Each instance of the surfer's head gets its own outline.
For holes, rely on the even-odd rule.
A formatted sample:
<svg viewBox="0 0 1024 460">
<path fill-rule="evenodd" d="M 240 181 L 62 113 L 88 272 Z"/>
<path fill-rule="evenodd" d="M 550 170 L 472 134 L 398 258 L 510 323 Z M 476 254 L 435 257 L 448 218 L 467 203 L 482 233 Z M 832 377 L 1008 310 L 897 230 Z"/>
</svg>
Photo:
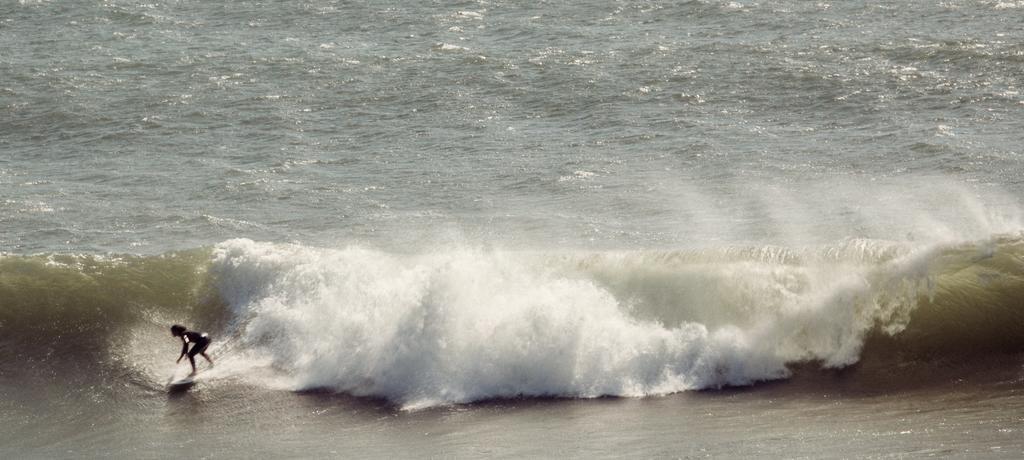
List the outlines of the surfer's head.
<svg viewBox="0 0 1024 460">
<path fill-rule="evenodd" d="M 172 336 L 179 336 L 183 335 L 186 331 L 187 330 L 184 326 L 175 324 L 171 326 L 171 330 Z"/>
</svg>

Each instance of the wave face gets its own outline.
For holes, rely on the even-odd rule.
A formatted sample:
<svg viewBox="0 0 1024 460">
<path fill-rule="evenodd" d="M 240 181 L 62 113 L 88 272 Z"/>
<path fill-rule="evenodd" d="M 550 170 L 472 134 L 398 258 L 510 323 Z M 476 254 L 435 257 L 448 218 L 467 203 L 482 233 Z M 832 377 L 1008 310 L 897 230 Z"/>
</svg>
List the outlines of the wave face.
<svg viewBox="0 0 1024 460">
<path fill-rule="evenodd" d="M 3 337 L 0 341 L 23 353 L 44 354 L 84 353 L 106 350 L 110 340 L 119 340 L 121 335 L 139 323 L 148 321 L 154 314 L 212 321 L 223 308 L 217 305 L 215 293 L 211 292 L 206 272 L 210 250 L 192 250 L 149 257 L 136 256 L 56 255 L 18 256 L 0 256 L 0 327 Z"/>
<path fill-rule="evenodd" d="M 59 374 L 86 383 L 93 378 L 117 383 L 126 376 L 142 388 L 160 388 L 178 347 L 166 328 L 176 322 L 208 330 L 215 336 L 216 378 L 240 378 L 263 385 L 294 390 L 322 389 L 385 399 L 406 408 L 524 396 L 588 397 L 657 395 L 787 378 L 795 369 L 855 367 L 876 381 L 890 380 L 910 363 L 927 363 L 916 371 L 919 382 L 951 362 L 971 364 L 980 358 L 1024 352 L 1024 235 L 1011 235 L 970 243 L 925 245 L 875 240 L 850 240 L 834 245 L 796 249 L 771 246 L 682 251 L 529 252 L 460 247 L 428 253 L 395 253 L 360 247 L 328 249 L 234 239 L 209 248 L 150 256 L 0 256 L 0 351 L 4 372 L 28 369 L 47 379 Z"/>
<path fill-rule="evenodd" d="M 835 368 L 890 355 L 924 356 L 1024 350 L 1020 299 L 1024 293 L 1024 241 L 1015 237 L 970 244 L 921 247 L 880 241 L 852 240 L 836 246 L 795 250 L 772 247 L 702 251 L 567 253 L 513 252 L 467 248 L 412 255 L 388 253 L 364 248 L 326 249 L 231 240 L 214 247 L 210 272 L 222 299 L 232 310 L 242 347 L 270 359 L 272 366 L 284 374 L 293 390 L 328 389 L 363 396 L 381 397 L 407 408 L 520 396 L 598 397 L 603 395 L 638 396 L 738 385 L 788 377 L 791 364 L 813 362 Z"/>
</svg>

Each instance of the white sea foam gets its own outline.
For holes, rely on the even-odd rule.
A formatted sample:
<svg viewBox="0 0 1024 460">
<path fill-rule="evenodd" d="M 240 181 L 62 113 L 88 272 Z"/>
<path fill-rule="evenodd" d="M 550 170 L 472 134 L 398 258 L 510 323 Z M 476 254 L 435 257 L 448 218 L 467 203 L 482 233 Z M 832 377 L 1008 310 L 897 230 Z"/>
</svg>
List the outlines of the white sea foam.
<svg viewBox="0 0 1024 460">
<path fill-rule="evenodd" d="M 382 397 L 408 408 L 522 395 L 580 397 L 657 395 L 687 390 L 746 384 L 788 376 L 786 362 L 817 360 L 830 367 L 856 363 L 865 332 L 881 319 L 899 326 L 901 298 L 916 296 L 923 270 L 928 252 L 910 252 L 894 260 L 870 263 L 803 258 L 804 262 L 790 263 L 727 254 L 709 255 L 626 253 L 615 255 L 549 254 L 463 249 L 418 255 L 401 255 L 355 247 L 336 250 L 238 240 L 224 242 L 216 247 L 214 269 L 222 296 L 235 308 L 243 347 L 267 356 L 293 389 L 327 388 L 359 395 Z"/>
</svg>

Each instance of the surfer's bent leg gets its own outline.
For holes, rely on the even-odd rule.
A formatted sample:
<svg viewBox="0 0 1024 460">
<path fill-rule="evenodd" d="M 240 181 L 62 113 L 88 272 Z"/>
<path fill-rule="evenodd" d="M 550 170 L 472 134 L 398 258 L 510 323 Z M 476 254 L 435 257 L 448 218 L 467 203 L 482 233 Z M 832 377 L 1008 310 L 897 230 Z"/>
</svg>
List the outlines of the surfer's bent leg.
<svg viewBox="0 0 1024 460">
<path fill-rule="evenodd" d="M 204 336 L 202 341 L 196 341 L 192 348 L 188 353 L 188 357 L 192 365 L 193 373 L 196 372 L 195 362 L 194 355 L 200 354 L 208 361 L 212 364 L 212 360 L 205 354 L 205 350 L 206 350 L 210 343 L 209 339 Z"/>
</svg>

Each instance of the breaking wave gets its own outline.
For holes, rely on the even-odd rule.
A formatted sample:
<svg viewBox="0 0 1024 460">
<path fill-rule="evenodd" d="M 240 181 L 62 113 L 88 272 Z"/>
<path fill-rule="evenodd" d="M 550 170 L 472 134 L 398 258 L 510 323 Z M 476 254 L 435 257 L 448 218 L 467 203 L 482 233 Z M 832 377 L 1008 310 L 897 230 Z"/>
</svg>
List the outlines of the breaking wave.
<svg viewBox="0 0 1024 460">
<path fill-rule="evenodd" d="M 891 338 L 893 346 L 912 354 L 1018 351 L 1024 347 L 1019 299 L 1024 292 L 1024 242 L 1019 238 L 1006 238 L 982 243 L 919 248 L 888 242 L 856 240 L 832 247 L 802 250 L 774 248 L 698 251 L 592 253 L 538 253 L 464 249 L 417 255 L 391 254 L 358 247 L 330 250 L 232 240 L 214 248 L 212 269 L 221 295 L 243 322 L 242 339 L 287 375 L 293 389 L 322 388 L 359 395 L 382 397 L 408 408 L 520 396 L 598 397 L 603 395 L 638 396 L 738 385 L 788 377 L 791 364 L 811 361 L 835 369 L 859 362 L 866 339 L 873 334 Z"/>
<path fill-rule="evenodd" d="M 295 390 L 319 389 L 384 398 L 406 409 L 520 396 L 580 397 L 657 395 L 787 378 L 796 364 L 839 369 L 863 362 L 886 363 L 893 359 L 970 359 L 981 354 L 1018 353 L 1024 344 L 1024 236 L 1010 235 L 979 242 L 927 246 L 875 240 L 849 240 L 835 245 L 810 248 L 755 247 L 681 251 L 535 252 L 464 247 L 417 254 L 392 253 L 363 247 L 328 249 L 236 239 L 208 248 L 151 256 L 0 256 L 0 353 L 8 363 L 31 358 L 43 363 L 65 356 L 113 356 L 101 368 L 146 375 L 142 379 L 156 380 L 175 348 L 165 329 L 172 322 L 198 325 L 217 336 L 213 351 L 228 362 L 249 362 L 249 366 L 228 366 L 224 372 L 247 373 L 257 366 L 275 376 L 275 385 Z"/>
</svg>

